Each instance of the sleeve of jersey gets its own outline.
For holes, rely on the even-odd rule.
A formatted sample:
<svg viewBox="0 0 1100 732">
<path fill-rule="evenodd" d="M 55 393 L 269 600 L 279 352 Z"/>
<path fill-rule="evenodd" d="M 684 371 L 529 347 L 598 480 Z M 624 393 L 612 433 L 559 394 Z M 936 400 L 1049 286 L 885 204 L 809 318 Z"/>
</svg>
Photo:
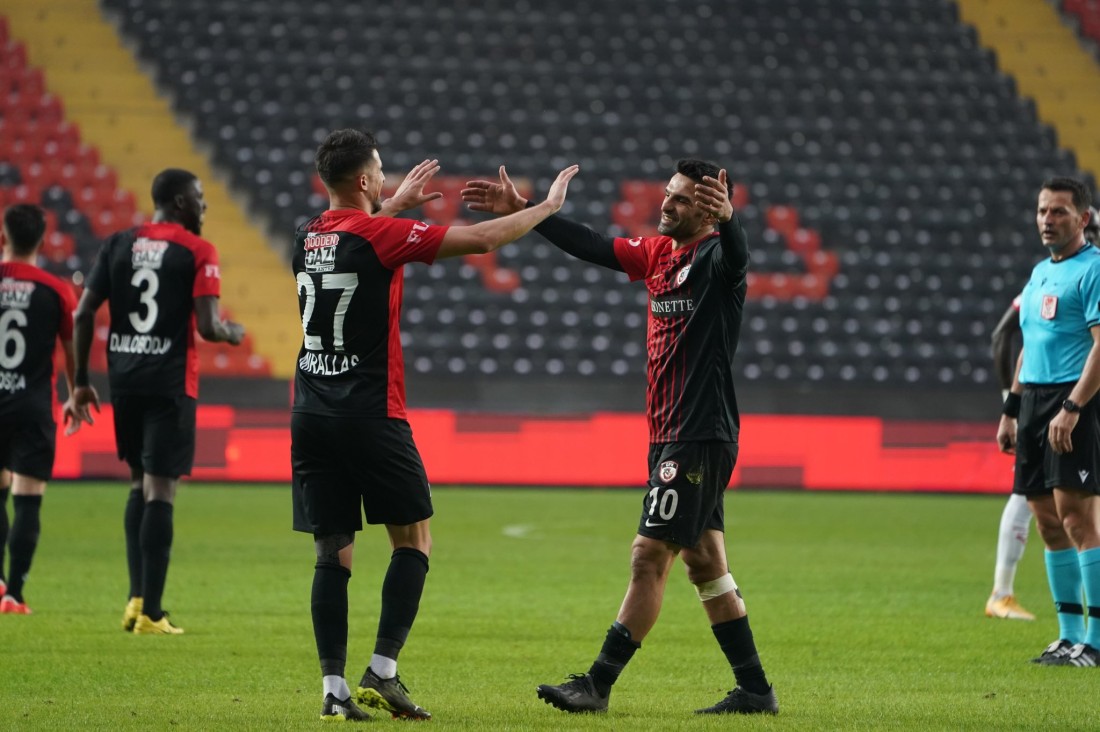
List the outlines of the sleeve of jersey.
<svg viewBox="0 0 1100 732">
<path fill-rule="evenodd" d="M 1081 292 L 1085 319 L 1089 329 L 1100 324 L 1100 257 L 1090 268 L 1081 282 Z"/>
<path fill-rule="evenodd" d="M 220 297 L 220 270 L 217 252 L 213 245 L 203 239 L 200 246 L 196 247 L 195 254 L 195 265 L 196 269 L 193 287 L 193 297 L 213 296 Z"/>
<path fill-rule="evenodd" d="M 631 281 L 637 281 L 649 277 L 650 251 L 650 238 L 644 237 L 627 238 L 623 237 L 618 237 L 613 240 L 614 254 L 622 270 L 627 273 Z"/>
<path fill-rule="evenodd" d="M 569 220 L 557 215 L 551 215 L 533 229 L 556 247 L 578 259 L 619 271 L 625 271 L 616 254 L 613 239 L 599 234 L 589 227 Z"/>
<path fill-rule="evenodd" d="M 381 263 L 389 269 L 395 269 L 410 262 L 434 263 L 443 239 L 449 227 L 429 224 L 411 219 L 378 218 L 379 229 L 369 238 Z"/>
<path fill-rule="evenodd" d="M 61 302 L 61 316 L 59 332 L 60 339 L 67 342 L 73 338 L 73 314 L 77 305 L 77 300 L 73 289 L 66 282 L 60 281 L 57 291 Z"/>
<path fill-rule="evenodd" d="M 747 236 L 735 212 L 729 221 L 719 223 L 718 227 L 723 264 L 732 276 L 739 278 L 745 275 L 748 269 L 749 255 Z"/>
</svg>

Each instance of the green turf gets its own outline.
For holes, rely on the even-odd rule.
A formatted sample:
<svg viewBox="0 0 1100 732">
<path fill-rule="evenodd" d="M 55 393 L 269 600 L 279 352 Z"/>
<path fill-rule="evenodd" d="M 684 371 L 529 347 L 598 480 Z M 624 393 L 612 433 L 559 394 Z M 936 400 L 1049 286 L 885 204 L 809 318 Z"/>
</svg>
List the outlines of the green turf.
<svg viewBox="0 0 1100 732">
<path fill-rule="evenodd" d="M 607 716 L 567 716 L 536 699 L 533 687 L 588 669 L 626 587 L 628 554 L 641 499 L 637 491 L 436 489 L 432 567 L 419 618 L 399 665 L 413 698 L 435 714 L 433 725 L 455 729 L 770 729 L 921 730 L 1096 729 L 1100 722 L 1100 669 L 1039 668 L 1026 662 L 1058 635 L 1035 536 L 1016 581 L 1023 604 L 1041 615 L 1036 623 L 987 620 L 981 612 L 991 581 L 993 552 L 1003 497 L 983 497 L 740 492 L 727 497 L 727 539 L 734 576 L 744 591 L 758 645 L 783 709 L 778 718 L 694 718 L 690 710 L 716 702 L 732 680 L 689 583 L 678 569 L 670 584 L 662 617 L 614 691 Z M 186 634 L 180 637 L 134 637 L 118 628 L 126 594 L 122 531 L 123 485 L 51 484 L 44 504 L 42 540 L 26 591 L 34 616 L 0 616 L 0 729 L 221 730 L 318 728 L 320 682 L 308 613 L 313 560 L 311 539 L 290 531 L 288 489 L 268 486 L 187 486 L 177 500 L 176 539 L 165 602 Z M 388 554 L 383 532 L 375 527 L 360 536 L 350 593 L 351 627 L 348 674 L 354 685 L 372 649 L 380 583 Z"/>
</svg>

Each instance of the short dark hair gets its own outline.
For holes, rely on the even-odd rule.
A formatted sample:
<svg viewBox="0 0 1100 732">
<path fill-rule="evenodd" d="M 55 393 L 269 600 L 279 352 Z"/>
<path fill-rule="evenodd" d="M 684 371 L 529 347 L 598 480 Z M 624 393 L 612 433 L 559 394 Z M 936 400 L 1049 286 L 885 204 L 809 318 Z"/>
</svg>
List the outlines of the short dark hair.
<svg viewBox="0 0 1100 732">
<path fill-rule="evenodd" d="M 41 207 L 31 204 L 15 204 L 5 210 L 3 218 L 3 224 L 9 244 L 16 255 L 21 256 L 26 256 L 34 252 L 41 242 L 46 230 L 46 220 L 44 211 Z"/>
<path fill-rule="evenodd" d="M 197 180 L 197 176 L 189 171 L 181 169 L 171 168 L 162 171 L 154 178 L 151 189 L 151 193 L 154 204 L 157 208 L 169 207 L 173 204 L 176 196 L 186 193 L 188 187 L 192 185 Z"/>
<path fill-rule="evenodd" d="M 720 169 L 718 165 L 709 161 L 689 158 L 679 160 L 676 165 L 676 172 L 686 176 L 697 183 L 702 183 L 704 176 L 708 176 L 717 179 L 719 175 Z"/>
<path fill-rule="evenodd" d="M 330 187 L 340 183 L 361 171 L 372 160 L 374 152 L 378 149 L 377 140 L 371 131 L 349 128 L 332 131 L 318 148 L 315 158 L 316 169 L 323 182 Z"/>
<path fill-rule="evenodd" d="M 1065 177 L 1052 177 L 1042 183 L 1041 190 L 1048 190 L 1062 192 L 1071 192 L 1074 208 L 1080 213 L 1088 211 L 1092 203 L 1092 197 L 1091 192 L 1086 184 L 1076 179 Z"/>
</svg>

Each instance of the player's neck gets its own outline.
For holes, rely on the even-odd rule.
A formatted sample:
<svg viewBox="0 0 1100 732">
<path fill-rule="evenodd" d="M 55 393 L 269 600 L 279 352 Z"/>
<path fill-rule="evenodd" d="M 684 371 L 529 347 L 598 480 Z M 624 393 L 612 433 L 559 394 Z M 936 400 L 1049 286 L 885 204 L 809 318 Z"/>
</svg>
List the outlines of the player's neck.
<svg viewBox="0 0 1100 732">
<path fill-rule="evenodd" d="M 1069 245 L 1057 252 L 1051 250 L 1051 257 L 1052 261 L 1057 262 L 1067 259 L 1075 255 L 1082 249 L 1090 244 L 1082 237 L 1075 242 Z"/>
<path fill-rule="evenodd" d="M 673 251 L 688 247 L 716 233 L 712 226 L 703 228 L 692 235 L 681 239 L 675 239 L 672 248 Z"/>
</svg>

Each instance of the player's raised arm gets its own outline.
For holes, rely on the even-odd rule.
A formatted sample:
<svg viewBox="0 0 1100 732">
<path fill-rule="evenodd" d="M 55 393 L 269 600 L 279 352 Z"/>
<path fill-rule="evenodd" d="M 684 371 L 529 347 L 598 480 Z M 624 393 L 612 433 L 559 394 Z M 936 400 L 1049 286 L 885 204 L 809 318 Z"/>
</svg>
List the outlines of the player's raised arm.
<svg viewBox="0 0 1100 732">
<path fill-rule="evenodd" d="M 391 197 L 383 201 L 376 215 L 392 217 L 403 211 L 415 208 L 443 197 L 442 192 L 424 193 L 424 188 L 441 168 L 438 159 L 426 159 L 414 167 L 406 176 L 402 183 Z"/>
<path fill-rule="evenodd" d="M 470 254 L 481 254 L 491 252 L 531 231 L 536 225 L 560 209 L 564 202 L 568 189 L 568 183 L 579 171 L 579 165 L 572 165 L 559 172 L 545 200 L 541 203 L 507 213 L 498 218 L 467 226 L 453 226 L 449 228 L 442 241 L 436 258 L 444 258 Z"/>
</svg>

